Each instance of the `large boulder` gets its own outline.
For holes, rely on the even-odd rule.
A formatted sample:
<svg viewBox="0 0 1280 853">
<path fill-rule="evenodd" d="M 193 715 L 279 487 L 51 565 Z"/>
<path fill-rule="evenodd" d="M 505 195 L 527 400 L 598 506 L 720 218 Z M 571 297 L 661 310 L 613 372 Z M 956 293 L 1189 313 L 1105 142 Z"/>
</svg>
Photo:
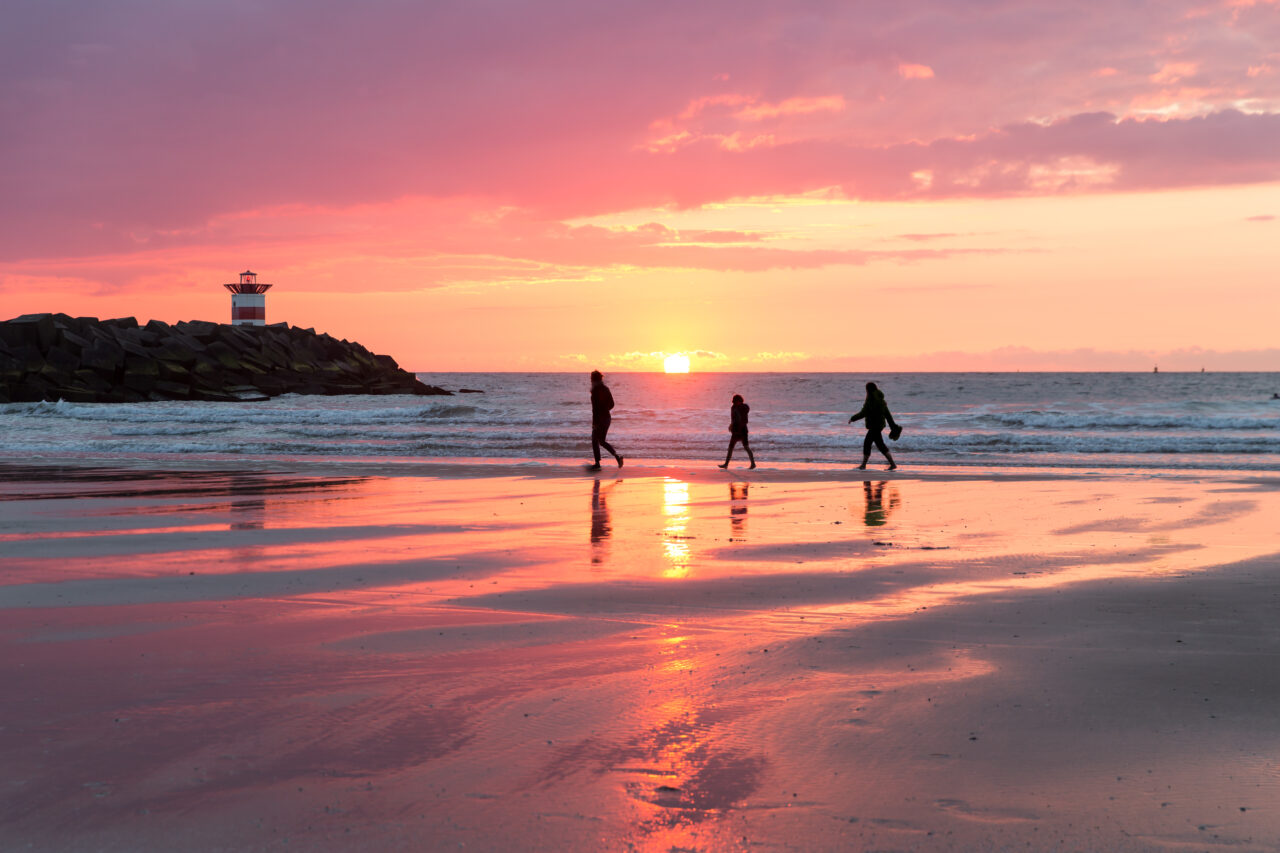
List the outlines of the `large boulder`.
<svg viewBox="0 0 1280 853">
<path fill-rule="evenodd" d="M 48 348 L 55 340 L 56 330 L 52 314 L 32 314 L 18 317 L 0 325 L 0 340 L 11 346 L 30 346 L 42 351 Z"/>
</svg>

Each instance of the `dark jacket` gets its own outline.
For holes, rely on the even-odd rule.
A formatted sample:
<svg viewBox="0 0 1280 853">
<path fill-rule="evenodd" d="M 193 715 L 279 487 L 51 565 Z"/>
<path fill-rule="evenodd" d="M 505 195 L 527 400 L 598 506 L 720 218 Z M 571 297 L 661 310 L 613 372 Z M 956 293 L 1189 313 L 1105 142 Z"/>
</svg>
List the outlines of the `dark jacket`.
<svg viewBox="0 0 1280 853">
<path fill-rule="evenodd" d="M 611 419 L 610 411 L 614 408 L 614 401 L 610 391 L 602 382 L 591 387 L 592 422 L 601 422 Z"/>
<path fill-rule="evenodd" d="M 873 392 L 869 392 L 861 410 L 851 417 L 851 422 L 865 417 L 866 427 L 869 431 L 882 431 L 887 423 L 891 426 L 896 425 L 885 401 L 883 392 L 877 390 Z"/>
<path fill-rule="evenodd" d="M 745 403 L 736 403 L 731 406 L 731 422 L 728 430 L 735 435 L 745 437 L 748 433 L 748 421 L 749 405 Z"/>
</svg>

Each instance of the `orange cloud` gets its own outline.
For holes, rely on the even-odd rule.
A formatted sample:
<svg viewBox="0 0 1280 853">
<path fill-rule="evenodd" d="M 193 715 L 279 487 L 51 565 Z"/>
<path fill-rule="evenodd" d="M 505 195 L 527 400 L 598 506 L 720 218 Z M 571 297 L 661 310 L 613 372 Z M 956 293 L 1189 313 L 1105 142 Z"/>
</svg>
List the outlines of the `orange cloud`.
<svg viewBox="0 0 1280 853">
<path fill-rule="evenodd" d="M 749 121 L 755 121 L 783 116 L 801 115 L 819 112 L 839 112 L 845 109 L 845 100 L 841 94 L 817 97 L 796 97 L 787 99 L 778 103 L 753 103 L 737 111 L 735 117 Z"/>
<path fill-rule="evenodd" d="M 1176 83 L 1188 77 L 1195 75 L 1199 68 L 1199 64 L 1195 62 L 1171 62 L 1162 66 L 1160 70 L 1150 77 L 1151 82 L 1162 84 L 1169 84 Z"/>
<path fill-rule="evenodd" d="M 679 114 L 655 120 L 649 124 L 650 135 L 641 148 L 651 153 L 669 153 L 701 141 L 708 141 L 725 151 L 737 152 L 776 145 L 783 141 L 779 132 L 765 133 L 743 129 L 742 124 L 782 120 L 819 114 L 833 114 L 842 112 L 846 106 L 845 98 L 840 94 L 810 97 L 799 96 L 772 103 L 755 96 L 736 93 L 726 93 L 701 97 L 691 100 Z M 794 128 L 782 132 L 787 142 L 803 135 Z"/>
<path fill-rule="evenodd" d="M 905 79 L 929 79 L 935 76 L 934 70 L 927 65 L 910 63 L 900 63 L 897 68 L 898 74 Z"/>
</svg>

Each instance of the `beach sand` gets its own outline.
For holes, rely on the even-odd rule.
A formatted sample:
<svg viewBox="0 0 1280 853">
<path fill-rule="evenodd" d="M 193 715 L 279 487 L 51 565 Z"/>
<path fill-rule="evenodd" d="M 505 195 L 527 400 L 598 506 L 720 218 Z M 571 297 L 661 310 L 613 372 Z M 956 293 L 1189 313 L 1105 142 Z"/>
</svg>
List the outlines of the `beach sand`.
<svg viewBox="0 0 1280 853">
<path fill-rule="evenodd" d="M 377 470 L 340 463 L 311 471 L 0 466 L 0 786 L 0 850 L 111 850 L 1280 850 L 1280 480 L 1186 473 L 920 472 L 717 471 L 710 464 L 609 467 L 593 476 L 568 466 L 430 465 Z"/>
</svg>

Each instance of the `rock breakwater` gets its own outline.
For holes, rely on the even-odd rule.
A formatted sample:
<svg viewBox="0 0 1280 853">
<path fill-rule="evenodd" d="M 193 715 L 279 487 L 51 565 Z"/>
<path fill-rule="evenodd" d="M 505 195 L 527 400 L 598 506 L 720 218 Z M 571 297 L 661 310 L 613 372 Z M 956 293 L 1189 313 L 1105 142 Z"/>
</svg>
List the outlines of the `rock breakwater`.
<svg viewBox="0 0 1280 853">
<path fill-rule="evenodd" d="M 142 326 L 133 318 L 102 320 L 58 314 L 31 314 L 0 323 L 0 402 L 68 401 L 73 402 L 137 402 L 171 400 L 246 401 L 288 393 L 326 395 L 355 394 L 448 394 L 452 392 L 422 383 L 386 355 L 376 355 L 359 344 L 281 323 L 268 326 L 235 326 L 203 321 L 180 322 L 172 325 L 154 319 Z"/>
</svg>

